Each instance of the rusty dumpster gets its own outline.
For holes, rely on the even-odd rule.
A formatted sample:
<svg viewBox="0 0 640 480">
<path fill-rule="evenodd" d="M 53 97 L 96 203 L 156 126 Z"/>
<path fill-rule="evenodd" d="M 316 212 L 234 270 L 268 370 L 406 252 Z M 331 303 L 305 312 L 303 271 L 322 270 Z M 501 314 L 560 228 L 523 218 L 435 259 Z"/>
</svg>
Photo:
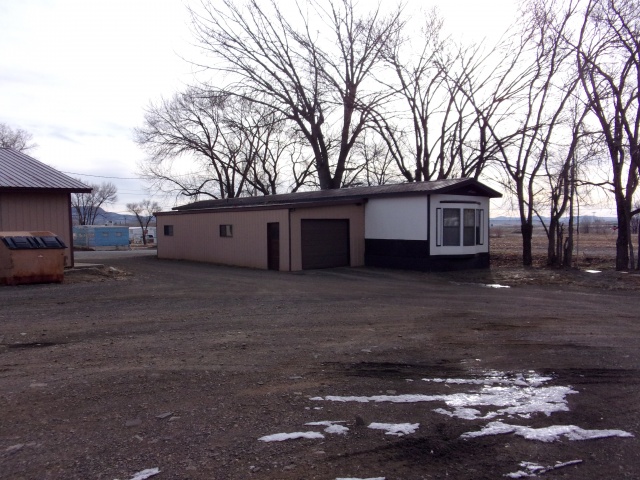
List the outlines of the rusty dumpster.
<svg viewBox="0 0 640 480">
<path fill-rule="evenodd" d="M 44 231 L 27 232 L 23 231 L 14 231 L 10 232 L 0 232 L 0 285 L 17 285 L 24 284 L 62 282 L 64 277 L 64 250 L 66 246 L 63 241 L 52 232 Z"/>
</svg>

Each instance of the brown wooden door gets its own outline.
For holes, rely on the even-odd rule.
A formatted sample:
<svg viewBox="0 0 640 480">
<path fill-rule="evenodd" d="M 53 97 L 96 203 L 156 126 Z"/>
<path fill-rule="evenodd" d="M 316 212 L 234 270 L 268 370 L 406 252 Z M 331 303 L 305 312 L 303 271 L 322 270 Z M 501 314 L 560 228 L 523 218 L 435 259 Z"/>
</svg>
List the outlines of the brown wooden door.
<svg viewBox="0 0 640 480">
<path fill-rule="evenodd" d="M 280 271 L 280 256 L 279 233 L 279 225 L 278 221 L 273 223 L 267 223 L 268 251 L 268 269 L 273 270 Z"/>
<path fill-rule="evenodd" d="M 350 265 L 349 224 L 349 219 L 317 219 L 303 219 L 301 223 L 301 231 L 302 269 L 330 268 Z"/>
</svg>

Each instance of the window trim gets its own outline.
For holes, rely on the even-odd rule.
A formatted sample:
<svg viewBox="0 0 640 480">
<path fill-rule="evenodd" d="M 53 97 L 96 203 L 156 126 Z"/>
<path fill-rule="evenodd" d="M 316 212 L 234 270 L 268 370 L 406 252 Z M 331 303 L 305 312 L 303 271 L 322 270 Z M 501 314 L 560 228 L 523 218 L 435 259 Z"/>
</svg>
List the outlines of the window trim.
<svg viewBox="0 0 640 480">
<path fill-rule="evenodd" d="M 436 208 L 436 246 L 441 248 L 442 244 L 442 233 L 440 225 L 442 224 L 442 208 Z"/>
<path fill-rule="evenodd" d="M 435 209 L 435 246 L 444 248 L 463 249 L 486 245 L 485 237 L 486 227 L 485 228 L 486 209 L 481 206 L 480 202 L 450 201 L 441 201 L 440 204 L 458 204 L 455 206 L 439 207 Z M 458 243 L 454 245 L 445 243 L 445 210 L 457 210 L 459 219 L 458 231 L 459 237 Z M 473 243 L 465 243 L 465 228 L 469 229 L 473 228 Z M 473 211 L 473 225 L 465 225 L 465 215 L 469 216 L 467 220 L 471 219 L 470 214 L 465 213 L 469 211 Z M 470 204 L 480 205 L 480 208 L 468 208 Z M 468 236 L 467 240 L 470 240 L 470 230 Z M 453 227 L 447 227 L 452 229 Z"/>
<path fill-rule="evenodd" d="M 476 245 L 484 245 L 484 239 L 485 225 L 484 221 L 485 215 L 485 209 L 476 209 Z"/>
</svg>

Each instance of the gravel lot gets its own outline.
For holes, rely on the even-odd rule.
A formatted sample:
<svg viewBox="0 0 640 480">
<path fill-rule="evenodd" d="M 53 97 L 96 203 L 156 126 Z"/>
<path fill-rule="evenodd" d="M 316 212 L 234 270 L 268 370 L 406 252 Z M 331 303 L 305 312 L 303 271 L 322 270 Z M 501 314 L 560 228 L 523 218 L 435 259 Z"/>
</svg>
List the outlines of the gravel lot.
<svg viewBox="0 0 640 480">
<path fill-rule="evenodd" d="M 106 267 L 68 272 L 64 284 L 0 287 L 0 479 L 131 479 L 146 469 L 159 479 L 335 479 L 339 478 L 434 479 L 497 479 L 518 472 L 550 478 L 593 479 L 640 479 L 640 426 L 638 277 L 609 271 L 606 275 L 510 269 L 440 275 L 375 269 L 337 269 L 290 274 L 155 259 L 152 250 L 132 253 L 77 252 L 76 262 L 102 262 Z M 265 442 L 264 436 L 298 432 L 314 437 Z M 513 288 L 486 288 L 495 282 Z"/>
</svg>

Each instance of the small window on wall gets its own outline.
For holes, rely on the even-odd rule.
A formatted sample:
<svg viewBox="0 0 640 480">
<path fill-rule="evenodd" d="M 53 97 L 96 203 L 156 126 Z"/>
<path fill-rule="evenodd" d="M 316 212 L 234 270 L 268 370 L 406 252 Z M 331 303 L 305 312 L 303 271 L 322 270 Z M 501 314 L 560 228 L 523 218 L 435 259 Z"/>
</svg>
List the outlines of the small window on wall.
<svg viewBox="0 0 640 480">
<path fill-rule="evenodd" d="M 173 227 L 173 225 L 164 225 L 163 230 L 164 236 L 173 236 L 174 232 Z"/>
<path fill-rule="evenodd" d="M 220 225 L 220 237 L 231 237 L 233 236 L 232 231 L 232 225 Z"/>
</svg>

